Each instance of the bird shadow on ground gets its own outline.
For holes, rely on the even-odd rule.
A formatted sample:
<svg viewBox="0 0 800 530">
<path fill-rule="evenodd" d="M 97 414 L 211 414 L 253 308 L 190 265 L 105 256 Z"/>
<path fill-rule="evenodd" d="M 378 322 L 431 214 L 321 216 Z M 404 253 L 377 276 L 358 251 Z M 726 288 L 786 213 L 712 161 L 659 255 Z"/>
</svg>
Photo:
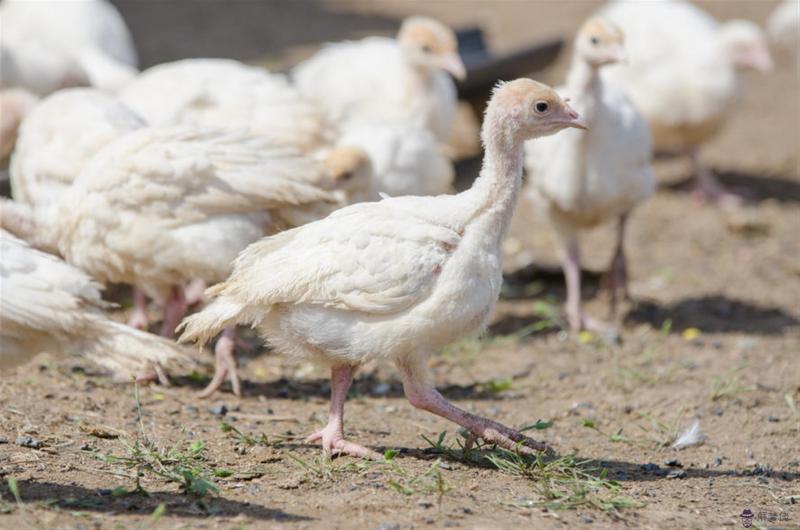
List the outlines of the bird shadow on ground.
<svg viewBox="0 0 800 530">
<path fill-rule="evenodd" d="M 110 489 L 93 489 L 75 485 L 58 484 L 33 480 L 18 480 L 17 485 L 23 505 L 40 503 L 46 507 L 93 512 L 107 512 L 149 515 L 162 503 L 167 507 L 165 516 L 206 518 L 210 516 L 234 517 L 243 514 L 254 519 L 293 522 L 313 520 L 312 518 L 288 513 L 256 504 L 236 501 L 218 496 L 205 497 L 201 499 L 179 493 L 150 491 L 148 496 L 133 494 L 115 496 Z M 14 498 L 5 483 L 0 488 L 0 495 L 9 502 Z"/>
<path fill-rule="evenodd" d="M 761 307 L 754 304 L 720 295 L 687 298 L 668 305 L 660 305 L 652 301 L 639 301 L 636 305 L 625 317 L 625 323 L 648 323 L 656 328 L 661 328 L 667 321 L 671 321 L 671 328 L 677 330 L 693 327 L 705 332 L 716 333 L 730 333 L 737 332 L 761 335 L 775 335 L 784 333 L 788 328 L 800 325 L 800 321 L 780 308 Z"/>
<path fill-rule="evenodd" d="M 767 200 L 775 200 L 782 203 L 800 202 L 800 182 L 787 179 L 779 175 L 754 174 L 731 170 L 714 170 L 715 175 L 725 187 L 743 196 L 747 202 L 761 202 Z M 691 177 L 681 180 L 662 184 L 661 189 L 674 192 L 687 193 L 692 191 L 695 180 Z"/>
<path fill-rule="evenodd" d="M 640 482 L 660 480 L 672 480 L 677 477 L 667 475 L 670 471 L 685 472 L 679 473 L 681 478 L 754 477 L 763 476 L 788 482 L 800 480 L 800 473 L 783 470 L 774 470 L 768 466 L 756 465 L 749 469 L 725 469 L 660 466 L 651 462 L 632 462 L 617 460 L 578 458 L 579 465 L 586 470 L 597 470 L 598 474 L 606 468 L 608 479 L 627 482 Z M 468 457 L 463 457 L 460 451 L 443 451 L 430 447 L 425 449 L 413 448 L 396 448 L 401 456 L 428 461 L 440 458 L 447 461 L 461 464 L 472 468 L 497 469 L 486 457 L 492 454 L 490 449 L 472 450 Z M 553 461 L 565 455 L 556 455 L 544 457 L 543 462 Z M 379 448 L 382 451 L 389 448 Z"/>
<path fill-rule="evenodd" d="M 310 398 L 317 398 L 326 400 L 330 398 L 330 382 L 328 378 L 295 380 L 286 377 L 282 377 L 276 380 L 267 382 L 242 380 L 242 398 L 263 396 L 268 399 L 306 400 Z M 399 380 L 381 378 L 375 372 L 356 376 L 349 394 L 349 399 L 370 398 L 405 398 L 402 384 Z M 501 401 L 515 399 L 513 395 L 503 393 L 493 389 L 493 381 L 487 381 L 465 385 L 451 384 L 437 387 L 438 391 L 449 400 L 482 400 Z M 206 382 L 185 376 L 171 377 L 171 382 L 177 387 L 193 387 L 199 390 L 205 386 Z M 222 387 L 223 393 L 217 396 L 217 400 L 224 398 L 230 390 L 227 383 Z M 525 376 L 527 372 L 513 376 L 517 378 Z"/>
</svg>

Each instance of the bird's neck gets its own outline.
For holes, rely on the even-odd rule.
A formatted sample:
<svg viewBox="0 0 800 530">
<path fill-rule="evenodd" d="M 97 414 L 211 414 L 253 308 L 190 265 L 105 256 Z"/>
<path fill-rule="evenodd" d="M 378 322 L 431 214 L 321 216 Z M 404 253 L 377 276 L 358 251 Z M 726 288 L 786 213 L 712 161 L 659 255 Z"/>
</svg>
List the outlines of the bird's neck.
<svg viewBox="0 0 800 530">
<path fill-rule="evenodd" d="M 598 67 L 590 63 L 580 55 L 576 53 L 572 60 L 572 64 L 567 75 L 567 87 L 571 94 L 593 94 L 599 92 L 601 87 L 600 78 Z"/>
<path fill-rule="evenodd" d="M 483 165 L 479 176 L 468 193 L 471 195 L 472 211 L 468 223 L 478 221 L 486 225 L 488 235 L 498 245 L 507 232 L 517 201 L 522 182 L 523 152 L 523 143 L 507 130 L 499 120 L 495 124 L 492 116 L 487 115 L 483 138 L 485 150 Z"/>
</svg>

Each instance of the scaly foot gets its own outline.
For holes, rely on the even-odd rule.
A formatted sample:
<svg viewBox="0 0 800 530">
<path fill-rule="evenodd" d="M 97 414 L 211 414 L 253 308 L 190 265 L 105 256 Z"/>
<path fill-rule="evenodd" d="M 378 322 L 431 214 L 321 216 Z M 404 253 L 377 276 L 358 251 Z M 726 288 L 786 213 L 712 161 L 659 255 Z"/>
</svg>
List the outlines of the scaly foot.
<svg viewBox="0 0 800 530">
<path fill-rule="evenodd" d="M 335 425 L 330 424 L 323 429 L 307 437 L 305 441 L 308 443 L 316 442 L 321 440 L 323 451 L 327 454 L 332 456 L 341 455 L 348 455 L 359 458 L 363 458 L 373 460 L 382 460 L 382 455 L 370 449 L 349 441 L 345 439 L 341 431 L 337 429 Z"/>
</svg>

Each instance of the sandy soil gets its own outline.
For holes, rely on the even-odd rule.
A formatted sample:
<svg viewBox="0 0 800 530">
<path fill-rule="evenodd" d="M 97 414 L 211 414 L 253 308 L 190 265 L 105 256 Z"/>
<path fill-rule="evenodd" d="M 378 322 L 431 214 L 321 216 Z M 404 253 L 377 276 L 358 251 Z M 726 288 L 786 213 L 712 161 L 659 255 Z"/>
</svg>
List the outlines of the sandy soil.
<svg viewBox="0 0 800 530">
<path fill-rule="evenodd" d="M 704 158 L 729 183 L 749 191 L 754 203 L 735 216 L 693 203 L 686 191 L 687 166 L 681 161 L 659 161 L 656 167 L 664 185 L 634 216 L 629 236 L 633 299 L 619 317 L 623 343 L 611 346 L 594 337 L 572 338 L 546 317 L 564 296 L 552 236 L 523 205 L 515 220 L 509 247 L 507 289 L 486 339 L 465 341 L 430 361 L 436 383 L 446 396 L 467 409 L 518 427 L 549 419 L 553 426 L 536 432 L 562 455 L 577 455 L 610 490 L 570 490 L 574 497 L 560 500 L 546 496 L 546 480 L 560 477 L 550 466 L 521 475 L 491 464 L 488 450 L 463 457 L 458 450 L 439 452 L 427 442 L 446 430 L 445 447 L 458 439 L 452 424 L 411 408 L 390 366 L 365 366 L 347 405 L 347 432 L 352 438 L 380 450 L 401 450 L 390 462 L 369 464 L 346 458 L 325 462 L 316 446 L 304 444 L 302 438 L 326 421 L 328 383 L 322 370 L 258 351 L 241 353 L 245 397 L 236 400 L 227 390 L 207 402 L 194 398 L 206 374 L 176 374 L 174 386 L 142 388 L 139 415 L 131 386 L 117 385 L 79 359 L 42 357 L 0 380 L 0 528 L 364 528 L 386 530 L 414 528 L 581 528 L 737 528 L 743 508 L 752 509 L 763 528 L 800 528 L 800 411 L 800 300 L 800 169 L 799 164 L 800 82 L 791 62 L 782 56 L 776 73 L 748 77 L 748 90 L 725 130 L 704 152 Z M 597 4 L 585 2 L 399 2 L 392 4 L 230 3 L 243 16 L 219 16 L 218 25 L 202 17 L 209 8 L 176 8 L 155 18 L 156 3 L 119 2 L 130 19 L 146 63 L 189 54 L 187 21 L 218 32 L 197 44 L 198 54 L 230 54 L 247 59 L 310 43 L 314 28 L 326 27 L 325 39 L 348 33 L 390 29 L 402 15 L 414 11 L 433 14 L 455 24 L 485 22 L 498 49 L 510 49 L 538 35 L 569 34 Z M 202 497 L 181 492 L 179 485 L 145 470 L 139 480 L 149 496 L 121 491 L 134 489 L 136 469 L 108 456 L 132 457 L 136 438 L 175 452 L 163 461 L 168 471 L 182 458 L 220 488 Z M 598 275 L 611 255 L 611 230 L 603 227 L 585 238 L 589 311 L 604 316 L 607 304 L 598 290 Z M 743 15 L 764 22 L 774 2 L 718 2 L 704 5 L 720 17 Z M 697 418 L 705 443 L 678 452 L 664 446 Z M 557 83 L 563 72 L 564 60 L 538 78 Z M 24 435 L 44 443 L 38 450 L 18 445 Z M 18 504 L 6 481 L 12 477 L 23 500 Z M 171 36 L 163 29 L 169 22 L 183 28 Z"/>
</svg>

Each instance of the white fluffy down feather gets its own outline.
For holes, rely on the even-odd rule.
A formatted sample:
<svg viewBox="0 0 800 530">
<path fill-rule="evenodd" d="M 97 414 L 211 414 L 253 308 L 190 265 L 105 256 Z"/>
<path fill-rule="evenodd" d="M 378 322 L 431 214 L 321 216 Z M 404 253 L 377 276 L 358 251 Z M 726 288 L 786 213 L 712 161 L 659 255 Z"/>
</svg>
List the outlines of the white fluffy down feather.
<svg viewBox="0 0 800 530">
<path fill-rule="evenodd" d="M 452 163 L 442 152 L 442 148 L 429 130 L 406 123 L 373 123 L 351 126 L 344 131 L 339 140 L 342 145 L 356 146 L 363 149 L 371 159 L 377 191 L 393 196 L 412 195 L 438 195 L 452 192 L 455 173 Z"/>
<path fill-rule="evenodd" d="M 294 146 L 306 151 L 316 149 L 328 140 L 324 117 L 319 109 L 301 96 L 284 75 L 270 73 L 260 68 L 245 65 L 234 60 L 220 59 L 187 59 L 152 67 L 141 74 L 120 93 L 122 101 L 152 125 L 169 125 L 178 124 L 219 128 L 245 129 L 254 134 L 263 135 L 274 141 Z"/>
<path fill-rule="evenodd" d="M 163 364 L 172 360 L 185 359 L 185 351 L 174 343 L 111 320 L 102 310 L 109 305 L 101 299 L 100 286 L 85 273 L 53 256 L 36 250 L 4 231 L 0 231 L 0 369 L 7 369 L 25 363 L 41 352 L 82 354 L 98 364 L 110 370 L 119 378 L 129 378 L 144 368 L 148 362 Z"/>
<path fill-rule="evenodd" d="M 19 130 L 15 149 L 10 166 L 11 185 L 14 199 L 37 209 L 51 206 L 59 200 L 90 158 L 108 144 L 120 137 L 144 126 L 144 122 L 114 97 L 96 89 L 86 88 L 75 88 L 60 91 L 42 100 L 25 118 Z"/>
<path fill-rule="evenodd" d="M 0 6 L 0 18 L 3 30 L 3 38 L 0 47 L 0 87 L 19 86 L 43 96 L 67 86 L 91 85 L 107 90 L 116 90 L 136 75 L 137 56 L 131 36 L 121 16 L 114 6 L 106 0 L 80 0 L 41 2 L 25 0 L 4 0 Z"/>
</svg>

